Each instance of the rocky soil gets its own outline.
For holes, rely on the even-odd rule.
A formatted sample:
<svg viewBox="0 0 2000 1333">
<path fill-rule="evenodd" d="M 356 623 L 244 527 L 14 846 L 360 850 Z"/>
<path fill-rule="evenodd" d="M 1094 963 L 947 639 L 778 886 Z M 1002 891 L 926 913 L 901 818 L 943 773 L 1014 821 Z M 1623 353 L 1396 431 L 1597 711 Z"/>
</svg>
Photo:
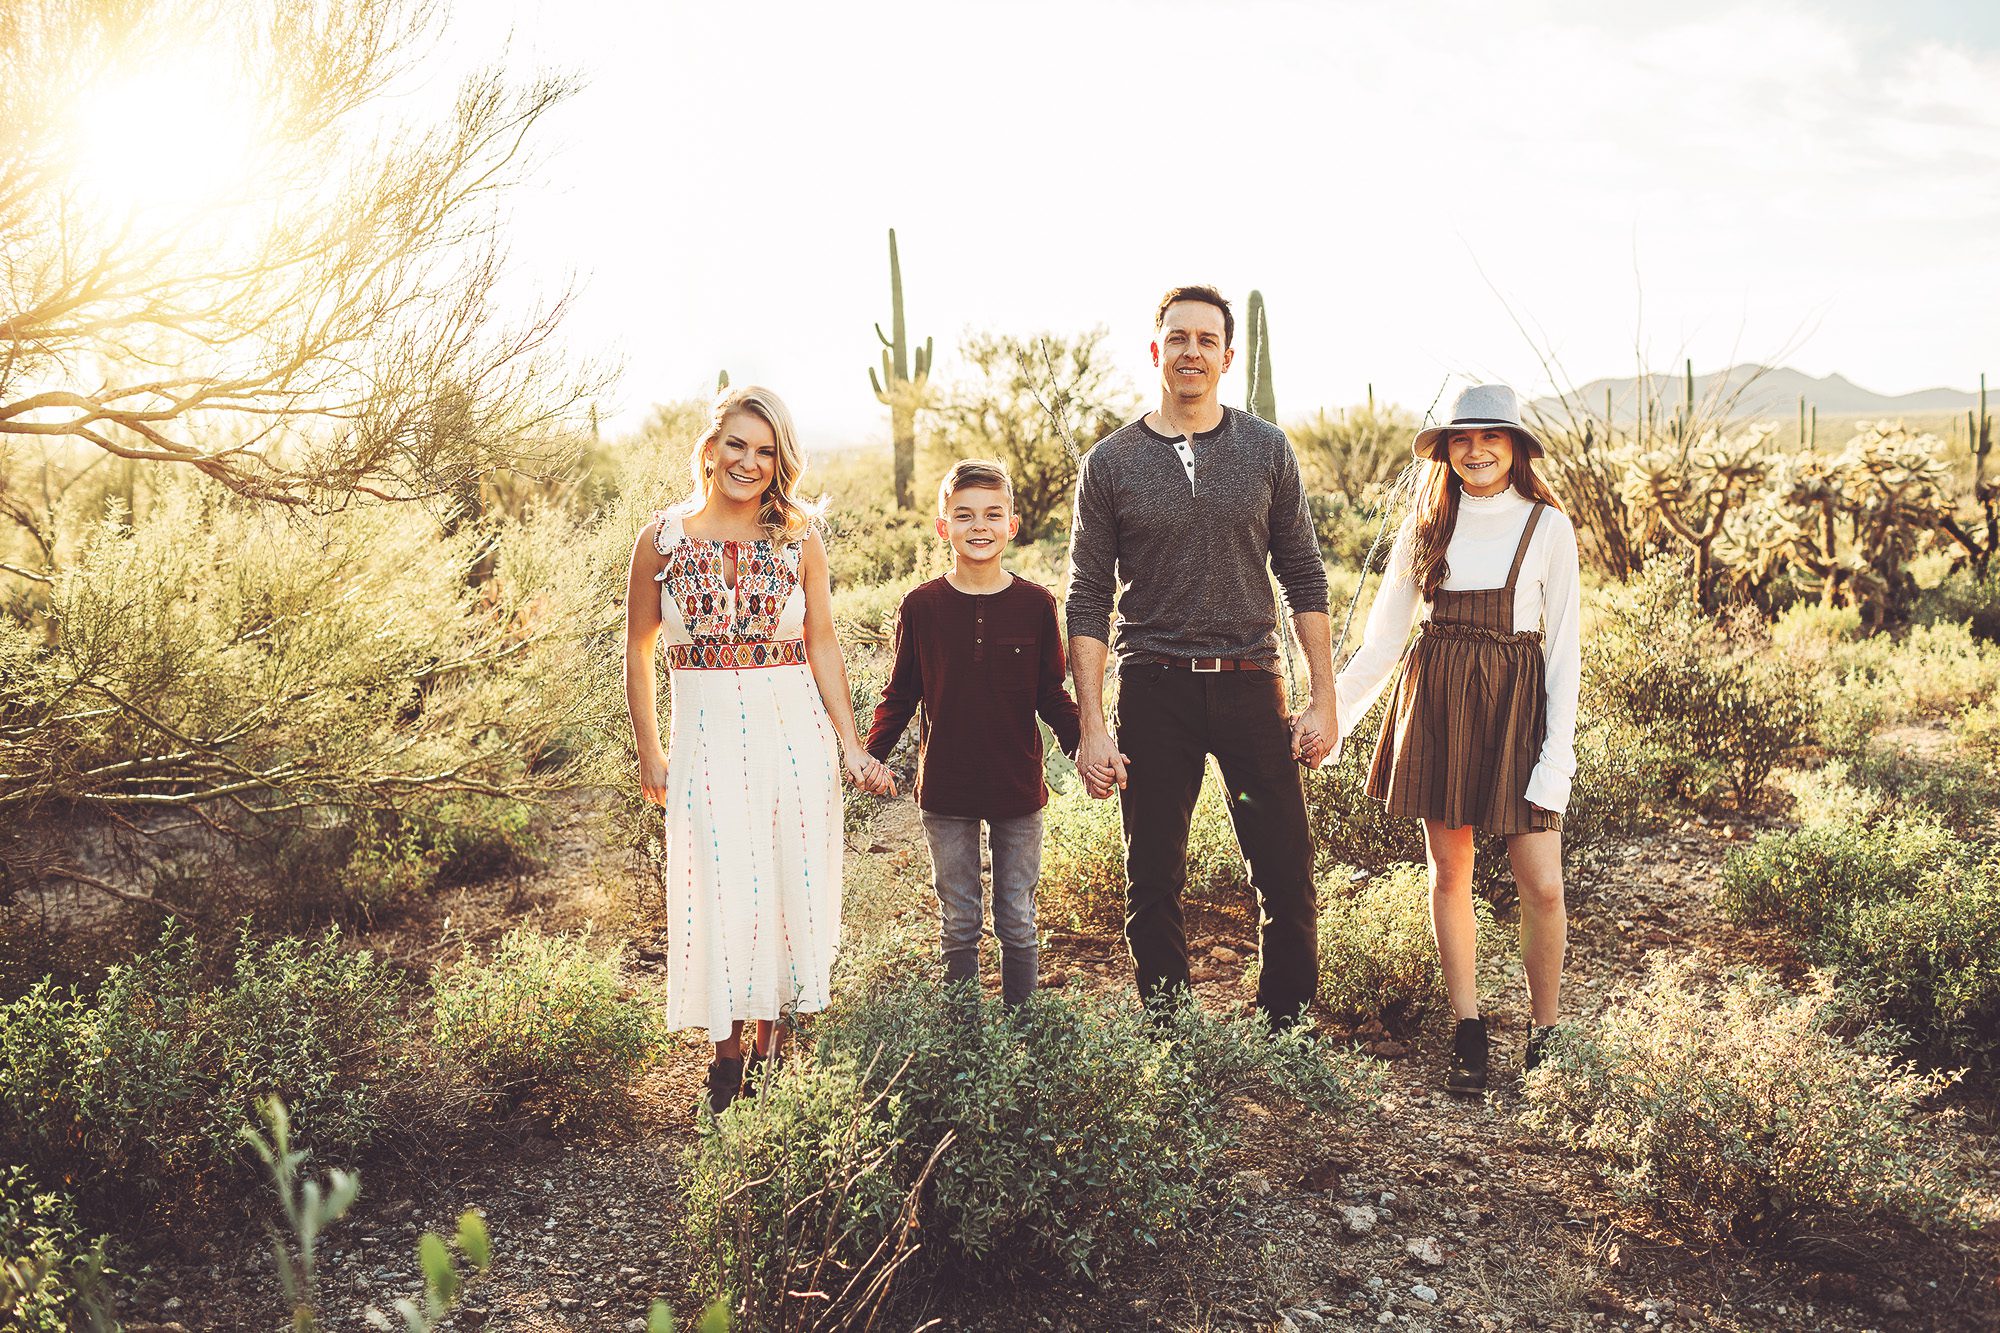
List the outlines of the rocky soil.
<svg viewBox="0 0 2000 1333">
<path fill-rule="evenodd" d="M 1283 1108 L 1243 1104 L 1248 1134 L 1232 1160 L 1225 1198 L 1156 1256 L 1086 1284 L 995 1288 L 957 1277 L 920 1293 L 886 1328 L 1109 1330 L 1534 1329 L 1988 1329 L 2000 1327 L 2000 1248 L 1991 1237 L 1953 1241 L 1889 1237 L 1860 1250 L 1830 1243 L 1786 1256 L 1694 1250 L 1606 1188 L 1589 1162 L 1525 1131 L 1512 1078 L 1470 1104 L 1441 1093 L 1445 1031 L 1389 1031 L 1373 1024 L 1329 1038 L 1358 1041 L 1386 1067 L 1381 1106 L 1333 1132 L 1288 1121 Z M 408 1148 L 363 1165 L 364 1198 L 323 1243 L 322 1304 L 329 1330 L 366 1329 L 365 1315 L 419 1289 L 413 1241 L 425 1227 L 448 1232 L 460 1210 L 478 1206 L 490 1221 L 497 1263 L 446 1327 L 534 1330 L 642 1330 L 649 1300 L 664 1297 L 684 1319 L 697 1311 L 673 1217 L 706 1048 L 690 1040 L 640 1083 L 628 1112 L 588 1134 L 557 1136 L 523 1125 L 493 1127 L 463 1147 Z M 1693 953 L 1714 973 L 1746 961 L 1797 970 L 1784 943 L 1732 928 L 1706 905 L 1724 853 L 1750 830 L 1695 822 L 1634 840 L 1574 878 L 1567 1010 L 1585 1023 L 1617 983 L 1639 974 L 1649 949 Z M 190 1252 L 158 1255 L 140 1274 L 125 1311 L 131 1328 L 277 1329 L 283 1322 L 264 1238 L 247 1225 L 207 1237 Z M 440 905 L 476 937 L 531 915 L 554 927 L 590 919 L 635 933 L 640 971 L 658 975 L 645 932 L 602 885 L 625 873 L 620 853 L 595 843 L 581 817 L 570 825 L 553 872 Z M 886 808 L 850 866 L 873 911 L 928 913 L 914 821 L 904 803 Z M 1249 1004 L 1244 965 L 1254 953 L 1253 918 L 1245 902 L 1193 909 L 1200 999 L 1218 1010 Z M 1131 983 L 1121 941 L 1056 933 L 1044 951 L 1044 974 L 1053 986 L 1123 988 Z M 1487 964 L 1482 987 L 1498 1037 L 1496 1068 L 1517 1069 L 1527 1016 L 1519 962 L 1510 956 Z M 1970 1098 L 1972 1149 L 1996 1162 L 1993 1107 Z M 403 925 L 402 953 L 435 951 L 434 921 Z"/>
</svg>

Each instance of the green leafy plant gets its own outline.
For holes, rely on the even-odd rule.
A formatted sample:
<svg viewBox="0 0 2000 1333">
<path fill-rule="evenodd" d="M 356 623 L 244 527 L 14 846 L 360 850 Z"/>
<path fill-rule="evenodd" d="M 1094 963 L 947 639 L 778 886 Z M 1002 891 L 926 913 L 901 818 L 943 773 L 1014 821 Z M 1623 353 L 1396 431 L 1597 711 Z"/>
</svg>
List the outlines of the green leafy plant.
<svg viewBox="0 0 2000 1333">
<path fill-rule="evenodd" d="M 596 1110 L 657 1056 L 664 1035 L 657 1011 L 648 1003 L 624 997 L 617 949 L 602 957 L 593 952 L 588 934 L 546 936 L 526 927 L 506 933 L 490 960 L 481 960 L 468 948 L 457 965 L 435 979 L 433 1037 L 442 1054 L 469 1071 L 487 1091 L 511 1103 L 539 1096 L 557 1122 Z"/>
<path fill-rule="evenodd" d="M 52 1177 L 84 1184 L 83 1202 L 116 1212 L 151 1203 L 191 1211 L 209 1195 L 235 1193 L 245 1182 L 239 1133 L 261 1098 L 279 1094 L 295 1104 L 311 1144 L 324 1151 L 353 1151 L 375 1137 L 385 1097 L 407 1079 L 403 984 L 381 959 L 344 949 L 335 931 L 313 941 L 239 939 L 227 979 L 213 986 L 191 935 L 171 922 L 157 947 L 112 970 L 90 999 L 45 983 L 0 1011 L 0 1134 Z"/>
<path fill-rule="evenodd" d="M 1528 1075 L 1526 1123 L 1604 1161 L 1615 1184 L 1689 1233 L 1706 1238 L 1768 1242 L 1809 1227 L 1854 1229 L 1886 1216 L 1934 1227 L 1964 1219 L 1969 1205 L 1961 1175 L 1918 1115 L 1923 1103 L 1950 1079 L 1921 1073 L 1896 1059 L 1887 1034 L 1865 1031 L 1852 1046 L 1840 1036 L 1854 1027 L 1855 1002 L 1822 979 L 1805 994 L 1792 996 L 1767 977 L 1751 972 L 1715 992 L 1696 977 L 1691 959 L 1655 960 L 1645 980 L 1623 989 L 1595 1022 L 1566 1029 L 1540 1068 Z"/>
<path fill-rule="evenodd" d="M 264 1164 L 275 1186 L 286 1227 L 272 1236 L 272 1253 L 295 1333 L 316 1333 L 320 1328 L 316 1277 L 319 1237 L 343 1217 L 360 1194 L 360 1180 L 356 1174 L 334 1167 L 323 1181 L 302 1177 L 300 1169 L 310 1154 L 291 1146 L 289 1118 L 282 1100 L 269 1097 L 257 1108 L 267 1132 L 244 1125 L 241 1136 Z M 402 1317 L 406 1333 L 430 1333 L 461 1299 L 467 1285 L 445 1241 L 433 1232 L 424 1232 L 416 1247 L 425 1282 L 421 1300 L 398 1298 L 391 1307 Z M 491 1241 L 481 1214 L 469 1209 L 459 1218 L 454 1244 L 475 1279 L 491 1265 Z M 364 1316 L 373 1328 L 390 1329 L 387 1316 L 371 1308 Z"/>
<path fill-rule="evenodd" d="M 1381 874 L 1363 876 L 1344 867 L 1320 878 L 1318 933 L 1320 1000 L 1334 1016 L 1355 1020 L 1378 1016 L 1413 1017 L 1438 1009 L 1446 999 L 1431 923 L 1428 878 L 1424 866 L 1400 864 Z M 1473 904 L 1483 949 L 1492 947 L 1497 927 L 1490 906 L 1476 897 Z"/>
<path fill-rule="evenodd" d="M 106 1238 L 86 1239 L 68 1199 L 59 1193 L 38 1189 L 21 1166 L 0 1166 L 0 1326 L 23 1333 L 65 1333 L 72 1329 L 114 1329 L 104 1296 Z"/>
</svg>

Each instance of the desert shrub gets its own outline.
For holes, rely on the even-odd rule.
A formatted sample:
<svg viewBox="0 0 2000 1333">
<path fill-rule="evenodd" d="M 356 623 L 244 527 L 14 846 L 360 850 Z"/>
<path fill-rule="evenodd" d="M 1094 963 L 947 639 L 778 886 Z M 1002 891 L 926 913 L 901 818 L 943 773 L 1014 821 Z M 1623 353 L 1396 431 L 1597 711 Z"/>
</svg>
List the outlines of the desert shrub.
<svg viewBox="0 0 2000 1333">
<path fill-rule="evenodd" d="M 490 960 L 481 960 L 468 949 L 457 965 L 435 978 L 433 1038 L 445 1057 L 469 1071 L 486 1090 L 513 1104 L 532 1097 L 542 1100 L 556 1121 L 571 1119 L 602 1104 L 656 1056 L 664 1036 L 657 1011 L 643 1001 L 624 997 L 618 950 L 602 956 L 593 952 L 588 934 L 547 936 L 526 927 L 506 933 Z"/>
<path fill-rule="evenodd" d="M 1862 744 L 1848 768 L 1851 781 L 1879 795 L 1890 810 L 1913 813 L 1929 812 L 1967 836 L 1989 836 L 1993 829 L 1991 814 L 1995 795 L 1992 775 L 1981 758 L 1952 752 L 1948 745 L 1926 752 L 1890 742 L 1888 737 L 1878 736 Z"/>
<path fill-rule="evenodd" d="M 21 1333 L 61 1333 L 85 1325 L 79 1286 L 92 1287 L 104 1271 L 104 1239 L 86 1240 L 68 1200 L 57 1192 L 39 1190 L 21 1166 L 0 1166 L 0 1326 Z"/>
<path fill-rule="evenodd" d="M 1303 1030 L 1271 1038 L 1255 1017 L 1222 1020 L 1192 1007 L 1163 1019 L 1160 1030 L 1128 999 L 1043 991 L 1014 1013 L 983 1003 L 967 987 L 947 988 L 912 956 L 891 951 L 852 977 L 848 989 L 815 1025 L 813 1047 L 770 1087 L 801 1077 L 809 1086 L 762 1107 L 765 1096 L 722 1117 L 723 1132 L 696 1148 L 691 1173 L 698 1198 L 721 1198 L 714 1180 L 740 1180 L 732 1205 L 758 1236 L 784 1224 L 822 1229 L 819 1220 L 785 1220 L 801 1211 L 797 1186 L 768 1171 L 748 1176 L 736 1165 L 746 1158 L 790 1159 L 831 1141 L 898 1145 L 881 1163 L 894 1188 L 871 1183 L 865 1196 L 830 1192 L 812 1201 L 812 1208 L 851 1208 L 860 1217 L 844 1253 L 870 1253 L 892 1204 L 931 1166 L 922 1214 L 926 1264 L 955 1262 L 998 1277 L 1029 1274 L 1090 1276 L 1173 1233 L 1206 1195 L 1239 1119 L 1223 1112 L 1228 1100 L 1245 1092 L 1299 1099 L 1319 1114 L 1345 1111 L 1374 1087 L 1369 1072 L 1351 1057 L 1326 1052 Z M 689 1211 L 697 1242 L 708 1248 L 731 1219 L 709 1207 Z M 772 1135 L 802 1136 L 804 1147 L 764 1143 Z M 847 1126 L 859 1106 L 879 1125 Z M 1063 1095 L 1049 1096 L 1051 1071 L 1060 1071 Z M 932 1155 L 948 1134 L 954 1137 L 932 1167 Z"/>
<path fill-rule="evenodd" d="M 909 582 L 890 582 L 844 586 L 833 598 L 833 611 L 838 640 L 851 657 L 873 646 L 885 651 L 892 642 L 898 609 L 904 596 L 917 582 L 912 578 Z"/>
<path fill-rule="evenodd" d="M 933 525 L 934 506 L 911 510 L 896 509 L 877 478 L 878 493 L 866 499 L 828 507 L 821 528 L 833 588 L 837 592 L 865 585 L 886 584 L 906 588 L 943 572 L 949 562 Z"/>
<path fill-rule="evenodd" d="M 1959 854 L 1959 841 L 1934 815 L 1921 814 L 1885 816 L 1868 822 L 1833 821 L 1806 825 L 1798 830 L 1765 834 L 1747 847 L 1733 848 L 1726 859 L 1715 901 L 1731 919 L 1756 925 L 1777 926 L 1812 936 L 1858 907 L 1900 896 L 1923 876 L 1953 862 Z"/>
<path fill-rule="evenodd" d="M 1739 805 L 1752 801 L 1781 758 L 1811 738 L 1816 709 L 1809 683 L 1770 657 L 1767 636 L 1754 616 L 1746 612 L 1719 622 L 1704 614 L 1687 569 L 1668 561 L 1653 561 L 1634 582 L 1600 599 L 1597 630 L 1588 640 L 1584 673 L 1587 713 L 1626 724 L 1653 741 L 1656 754 L 1683 756 L 1683 765 L 1669 774 L 1682 796 L 1700 802 L 1725 789 Z"/>
<path fill-rule="evenodd" d="M 1864 904 L 1830 925 L 1815 951 L 1865 985 L 1878 1014 L 1912 1035 L 1930 1057 L 1945 1063 L 1970 1062 L 1991 1068 L 2000 1039 L 2000 876 L 1990 864 L 1971 867 L 1948 866 L 1927 876 L 1910 894 Z"/>
<path fill-rule="evenodd" d="M 734 1293 L 745 1327 L 790 1328 L 821 1310 L 860 1314 L 888 1296 L 909 1230 L 898 1225 L 913 1201 L 897 1175 L 908 1119 L 893 1072 L 873 1094 L 866 1089 L 866 1068 L 808 1063 L 765 1082 L 756 1098 L 743 1101 L 717 1121 L 694 1155 L 686 1186 L 685 1218 L 711 1289 Z"/>
<path fill-rule="evenodd" d="M 407 1072 L 402 982 L 382 959 L 343 949 L 336 931 L 315 939 L 239 940 L 229 974 L 213 985 L 191 936 L 171 924 L 158 946 L 110 972 L 90 999 L 44 984 L 0 1011 L 0 1137 L 49 1178 L 91 1183 L 79 1200 L 91 1206 L 165 1203 L 178 1208 L 247 1183 L 239 1134 L 260 1098 L 277 1094 L 297 1108 L 303 1141 L 325 1154 L 351 1154 L 378 1133 L 384 1103 Z"/>
<path fill-rule="evenodd" d="M 1432 928 L 1427 871 L 1420 865 L 1402 864 L 1385 873 L 1365 876 L 1343 869 L 1321 878 L 1318 885 L 1319 996 L 1331 1014 L 1344 1019 L 1360 1019 L 1387 1014 L 1409 1018 L 1438 1009 L 1446 999 Z M 1474 906 L 1483 948 L 1492 944 L 1496 927 L 1490 906 L 1475 897 Z"/>
<path fill-rule="evenodd" d="M 1919 593 L 1914 617 L 1921 625 L 1941 622 L 1964 624 L 1975 637 L 1989 644 L 2000 643 L 2000 568 L 1991 568 L 1982 575 L 1968 568 L 1960 568 L 1949 573 L 1933 587 Z"/>
<path fill-rule="evenodd" d="M 1126 888 L 1125 857 L 1119 802 L 1115 796 L 1100 801 L 1089 796 L 1080 783 L 1053 794 L 1045 813 L 1040 909 L 1044 918 L 1076 929 L 1109 927 L 1123 921 Z M 1187 897 L 1211 899 L 1247 883 L 1247 872 L 1228 813 L 1226 794 L 1218 776 L 1212 770 L 1205 779 L 1192 816 L 1187 853 Z"/>
<path fill-rule="evenodd" d="M 1808 662 L 1817 655 L 1821 673 L 1818 689 L 1823 698 L 1871 717 L 1876 724 L 1952 718 L 2000 690 L 2000 646 L 1977 639 L 1963 622 L 1938 621 L 1914 625 L 1901 635 L 1882 634 L 1833 640 L 1825 644 L 1823 654 L 1812 653 L 1812 636 L 1795 633 L 1788 637 L 1795 660 L 1803 653 Z"/>
<path fill-rule="evenodd" d="M 1895 1058 L 1885 1035 L 1868 1031 L 1852 1046 L 1838 1034 L 1853 1024 L 1853 1003 L 1824 981 L 1797 997 L 1754 972 L 1711 995 L 1688 960 L 1657 960 L 1643 982 L 1624 988 L 1592 1024 L 1567 1028 L 1542 1067 L 1527 1076 L 1527 1122 L 1566 1145 L 1604 1158 L 1614 1183 L 1688 1232 L 1714 1239 L 1758 1240 L 1779 1237 L 1802 1223 L 1852 1225 L 1887 1214 L 1925 1225 L 1947 1222 L 1960 1212 L 1963 1196 L 1955 1172 L 1920 1123 L 1919 1107 L 1948 1080 L 1918 1073 Z"/>
</svg>

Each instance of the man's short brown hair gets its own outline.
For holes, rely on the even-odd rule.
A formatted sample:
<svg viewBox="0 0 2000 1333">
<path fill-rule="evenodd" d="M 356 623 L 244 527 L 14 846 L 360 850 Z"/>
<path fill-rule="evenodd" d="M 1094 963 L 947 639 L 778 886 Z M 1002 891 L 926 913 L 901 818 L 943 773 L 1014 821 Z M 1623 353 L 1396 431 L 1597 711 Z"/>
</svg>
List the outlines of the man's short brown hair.
<svg viewBox="0 0 2000 1333">
<path fill-rule="evenodd" d="M 1011 508 L 1014 498 L 1011 479 L 1004 464 L 996 460 L 970 458 L 958 461 L 946 473 L 940 485 L 938 495 L 938 510 L 940 518 L 946 515 L 950 496 L 960 489 L 975 488 L 998 489 L 1004 493 Z"/>
<path fill-rule="evenodd" d="M 1225 335 L 1225 349 L 1233 345 L 1234 316 L 1229 303 L 1215 287 L 1204 285 L 1176 286 L 1168 290 L 1160 301 L 1156 311 L 1155 327 L 1156 332 L 1162 327 L 1165 314 L 1170 306 L 1179 302 L 1197 302 L 1211 305 L 1221 310 L 1223 316 Z"/>
</svg>

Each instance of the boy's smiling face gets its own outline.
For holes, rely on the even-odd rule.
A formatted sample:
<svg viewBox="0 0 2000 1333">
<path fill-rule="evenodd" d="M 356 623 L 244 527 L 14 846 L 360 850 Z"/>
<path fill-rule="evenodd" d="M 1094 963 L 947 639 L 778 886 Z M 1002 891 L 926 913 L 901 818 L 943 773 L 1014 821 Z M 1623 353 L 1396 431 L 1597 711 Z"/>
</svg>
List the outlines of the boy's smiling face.
<svg viewBox="0 0 2000 1333">
<path fill-rule="evenodd" d="M 959 561 L 965 564 L 984 566 L 998 560 L 1018 530 L 1019 520 L 1005 491 L 993 487 L 967 486 L 953 491 L 947 499 L 943 514 L 935 521 L 939 535 L 949 541 Z"/>
</svg>

